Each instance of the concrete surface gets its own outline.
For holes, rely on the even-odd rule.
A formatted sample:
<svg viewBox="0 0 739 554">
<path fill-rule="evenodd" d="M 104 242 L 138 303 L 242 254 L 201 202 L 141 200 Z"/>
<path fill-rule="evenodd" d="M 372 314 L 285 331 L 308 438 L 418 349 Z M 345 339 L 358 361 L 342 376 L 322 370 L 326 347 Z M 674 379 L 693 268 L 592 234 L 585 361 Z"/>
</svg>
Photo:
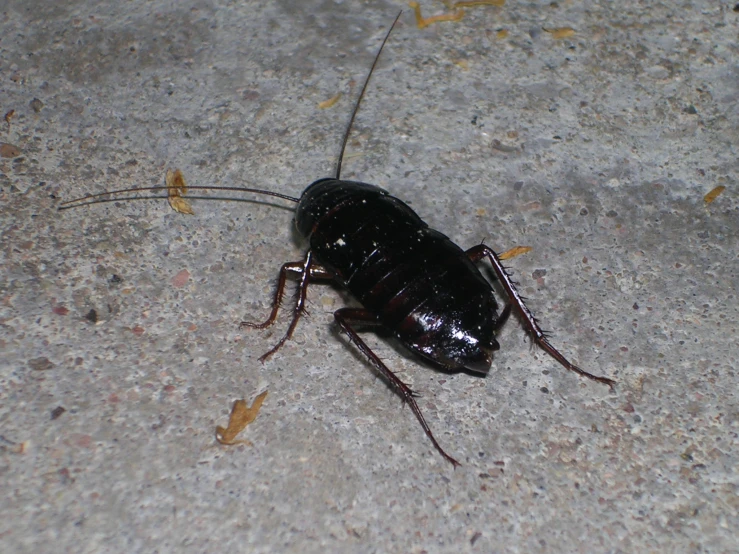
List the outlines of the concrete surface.
<svg viewBox="0 0 739 554">
<path fill-rule="evenodd" d="M 190 184 L 259 186 L 297 196 L 314 179 L 330 175 L 355 95 L 384 32 L 403 2 L 58 1 L 6 0 L 0 10 L 0 111 L 14 115 L 0 124 L 0 141 L 12 145 L 1 159 L 2 268 L 0 282 L 0 551 L 5 552 L 522 552 L 738 552 L 737 441 L 738 241 L 739 15 L 731 2 L 510 2 L 502 8 L 471 8 L 462 21 L 417 29 L 407 10 L 387 47 L 355 126 L 344 176 L 378 184 L 411 203 L 424 219 L 466 248 L 484 239 L 498 250 L 528 244 L 534 251 L 508 262 L 531 306 L 563 352 L 589 370 L 618 380 L 616 392 L 568 373 L 540 351 L 532 351 L 520 325 L 508 324 L 493 369 L 486 379 L 436 372 L 367 333 L 378 354 L 423 394 L 421 405 L 439 441 L 464 464 L 456 471 L 437 454 L 411 414 L 333 327 L 331 313 L 349 300 L 326 285 L 310 289 L 311 318 L 301 323 L 293 341 L 264 366 L 256 359 L 273 345 L 289 323 L 285 313 L 272 331 L 240 331 L 238 321 L 265 317 L 279 265 L 302 257 L 288 210 L 252 203 L 194 201 L 195 217 L 174 213 L 164 201 L 115 202 L 58 213 L 60 201 L 113 188 L 162 184 L 167 167 L 181 168 Z M 214 442 L 214 427 L 225 424 L 232 402 L 265 391 L 270 393 L 256 421 L 244 434 L 255 446 L 223 447 Z M 575 36 L 558 39 L 544 30 L 573 27 Z M 719 184 L 727 189 L 710 205 L 702 197 Z M 329 110 L 316 106 L 339 92 L 345 96 Z M 423 2 L 425 14 L 444 13 L 442 3 Z"/>
</svg>

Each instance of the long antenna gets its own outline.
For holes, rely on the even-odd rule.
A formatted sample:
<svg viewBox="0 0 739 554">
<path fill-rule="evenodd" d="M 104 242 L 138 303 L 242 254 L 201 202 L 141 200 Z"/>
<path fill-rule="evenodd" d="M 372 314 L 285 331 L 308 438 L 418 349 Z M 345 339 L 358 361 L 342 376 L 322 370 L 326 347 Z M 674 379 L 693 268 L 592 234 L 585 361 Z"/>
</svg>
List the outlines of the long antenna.
<svg viewBox="0 0 739 554">
<path fill-rule="evenodd" d="M 166 186 L 150 186 L 116 190 L 89 195 L 64 202 L 59 205 L 59 210 L 65 210 L 88 204 L 88 200 L 94 202 L 102 197 L 142 191 L 165 191 L 170 189 Z M 279 198 L 293 202 L 298 203 L 300 199 L 283 194 L 266 190 L 242 187 L 197 185 L 193 186 L 188 185 L 187 190 L 203 190 L 232 191 L 261 194 Z M 135 200 L 136 198 L 126 198 L 126 200 Z M 146 200 L 152 197 L 145 197 Z"/>
<path fill-rule="evenodd" d="M 343 158 L 346 146 L 352 127 L 354 121 L 364 95 L 371 77 L 379 59 L 386 42 L 399 19 L 402 14 L 402 9 L 396 17 L 393 23 L 385 36 L 368 74 L 353 111 L 344 136 L 340 152 L 337 163 L 336 175 L 335 179 L 340 180 L 340 176 Z"/>
</svg>

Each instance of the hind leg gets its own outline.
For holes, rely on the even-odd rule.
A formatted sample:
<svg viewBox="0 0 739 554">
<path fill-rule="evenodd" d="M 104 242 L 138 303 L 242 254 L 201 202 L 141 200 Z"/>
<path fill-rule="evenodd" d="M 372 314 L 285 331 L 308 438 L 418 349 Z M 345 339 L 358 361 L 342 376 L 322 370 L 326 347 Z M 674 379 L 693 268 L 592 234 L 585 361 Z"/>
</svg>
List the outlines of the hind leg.
<svg viewBox="0 0 739 554">
<path fill-rule="evenodd" d="M 549 343 L 545 334 L 532 313 L 527 307 L 495 252 L 484 244 L 480 244 L 469 249 L 466 253 L 472 262 L 477 262 L 486 257 L 490 260 L 496 275 L 509 297 L 510 301 L 520 314 L 526 329 L 532 337 L 535 343 L 555 359 L 567 369 L 587 378 L 606 384 L 613 389 L 615 381 L 605 377 L 594 375 L 580 368 L 568 360 L 555 348 Z"/>
<path fill-rule="evenodd" d="M 409 386 L 402 381 L 393 371 L 389 369 L 360 337 L 353 327 L 351 323 L 380 326 L 377 316 L 368 310 L 355 308 L 342 308 L 334 313 L 336 322 L 348 336 L 350 341 L 364 354 L 395 391 L 399 394 L 404 402 L 408 404 L 420 423 L 424 431 L 440 454 L 456 467 L 460 464 L 443 450 L 432 433 L 415 399 L 416 395 Z"/>
</svg>

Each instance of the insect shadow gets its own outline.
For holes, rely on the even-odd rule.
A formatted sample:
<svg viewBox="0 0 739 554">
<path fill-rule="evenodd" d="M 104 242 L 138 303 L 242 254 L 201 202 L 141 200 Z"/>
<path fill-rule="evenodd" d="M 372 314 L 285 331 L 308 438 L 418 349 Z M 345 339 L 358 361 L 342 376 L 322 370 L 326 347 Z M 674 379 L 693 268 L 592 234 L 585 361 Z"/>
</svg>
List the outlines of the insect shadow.
<svg viewBox="0 0 739 554">
<path fill-rule="evenodd" d="M 417 403 L 417 394 L 390 369 L 361 338 L 357 329 L 371 327 L 390 335 L 408 351 L 446 372 L 463 372 L 484 376 L 490 371 L 494 354 L 500 347 L 496 336 L 514 310 L 534 343 L 565 367 L 581 376 L 613 387 L 616 383 L 608 378 L 591 374 L 572 363 L 554 347 L 525 303 L 497 254 L 483 243 L 464 250 L 440 232 L 429 227 L 408 205 L 385 190 L 371 184 L 341 179 L 342 160 L 355 117 L 383 48 L 399 18 L 399 13 L 383 40 L 356 102 L 343 138 L 334 176 L 317 180 L 308 186 L 299 198 L 271 191 L 242 187 L 190 186 L 194 190 L 236 191 L 264 195 L 295 203 L 294 218 L 296 231 L 310 245 L 303 259 L 282 265 L 269 316 L 262 322 L 241 322 L 241 327 L 266 329 L 275 323 L 283 300 L 288 276 L 299 282 L 290 326 L 277 344 L 259 359 L 264 362 L 276 353 L 291 337 L 300 319 L 306 312 L 306 302 L 309 285 L 316 282 L 332 283 L 347 292 L 361 307 L 344 307 L 334 312 L 334 319 L 339 328 L 411 409 L 436 450 L 455 467 L 460 463 L 447 453 L 436 440 Z M 168 187 L 139 187 L 90 195 L 63 203 L 60 210 L 106 200 L 112 195 L 161 190 Z M 486 260 L 490 263 L 496 284 L 503 290 L 506 300 L 500 313 L 491 281 L 485 278 L 475 264 Z"/>
</svg>

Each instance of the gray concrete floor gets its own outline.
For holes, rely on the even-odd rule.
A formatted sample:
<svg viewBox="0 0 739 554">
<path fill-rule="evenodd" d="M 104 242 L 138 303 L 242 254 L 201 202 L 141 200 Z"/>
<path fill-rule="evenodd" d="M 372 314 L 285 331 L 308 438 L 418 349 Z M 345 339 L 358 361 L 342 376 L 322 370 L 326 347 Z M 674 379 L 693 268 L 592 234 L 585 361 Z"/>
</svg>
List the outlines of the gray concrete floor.
<svg viewBox="0 0 739 554">
<path fill-rule="evenodd" d="M 464 465 L 455 470 L 436 453 L 412 415 L 332 326 L 332 312 L 351 300 L 328 286 L 311 288 L 311 317 L 300 324 L 293 341 L 265 365 L 257 361 L 288 326 L 286 313 L 272 332 L 240 331 L 237 322 L 265 316 L 278 268 L 305 252 L 292 229 L 290 211 L 261 204 L 198 201 L 190 218 L 173 212 L 164 201 L 117 202 L 58 212 L 60 201 L 114 188 L 163 184 L 167 167 L 181 168 L 190 184 L 257 186 L 298 196 L 312 180 L 330 175 L 354 98 L 384 32 L 403 2 L 276 1 L 115 2 L 6 0 L 0 11 L 0 111 L 15 114 L 0 126 L 0 142 L 8 143 L 1 158 L 0 385 L 0 547 L 3 552 L 737 552 L 739 402 L 737 398 L 738 242 L 739 15 L 731 2 L 508 2 L 507 6 L 470 9 L 463 20 L 418 30 L 408 9 L 388 44 L 356 122 L 343 177 L 377 183 L 411 204 L 426 221 L 466 248 L 484 240 L 498 250 L 528 244 L 534 251 L 508 262 L 530 304 L 562 351 L 590 371 L 617 379 L 617 391 L 579 378 L 530 345 L 519 324 L 508 324 L 490 376 L 446 375 L 422 365 L 385 340 L 366 335 L 380 356 L 423 394 L 420 403 L 440 443 Z M 214 426 L 226 423 L 232 401 L 270 391 L 257 421 L 244 434 L 255 446 L 222 447 L 214 442 Z M 541 28 L 575 28 L 576 35 L 558 40 Z M 719 184 L 727 190 L 708 206 L 702 197 Z M 341 91 L 344 97 L 329 110 L 316 105 Z M 442 13 L 442 3 L 423 2 L 426 13 Z"/>
</svg>

